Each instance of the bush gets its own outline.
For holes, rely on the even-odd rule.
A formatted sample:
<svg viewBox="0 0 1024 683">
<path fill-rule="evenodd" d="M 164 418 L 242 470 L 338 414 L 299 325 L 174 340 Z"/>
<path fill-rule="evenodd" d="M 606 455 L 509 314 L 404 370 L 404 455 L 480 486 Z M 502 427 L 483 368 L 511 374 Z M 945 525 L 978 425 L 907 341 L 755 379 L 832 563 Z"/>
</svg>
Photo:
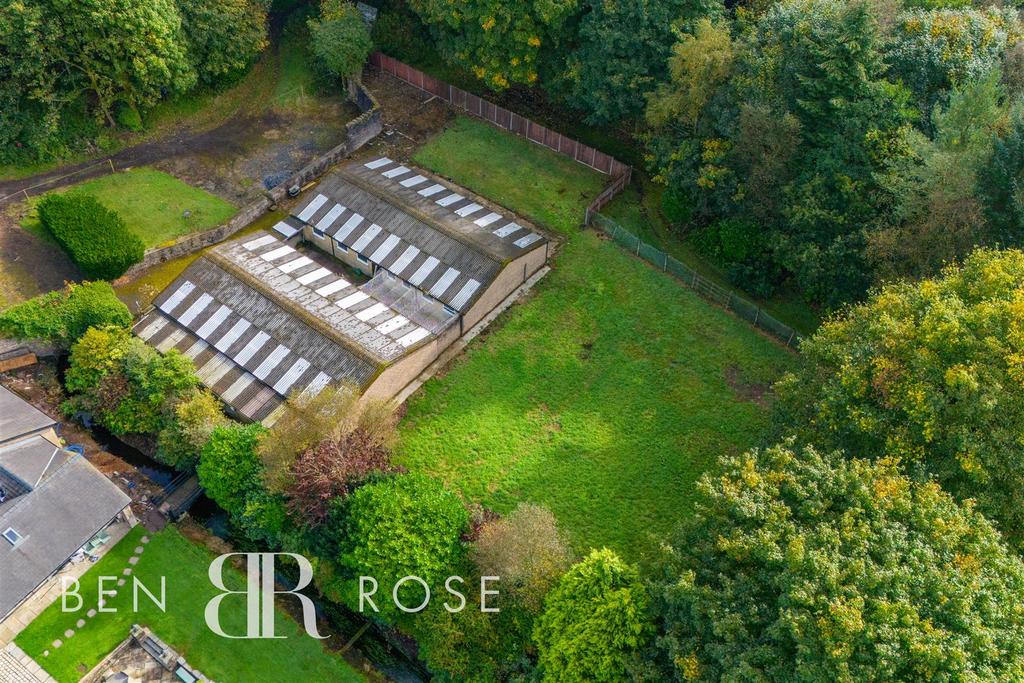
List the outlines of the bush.
<svg viewBox="0 0 1024 683">
<path fill-rule="evenodd" d="M 356 576 L 370 576 L 378 579 L 380 596 L 390 596 L 392 588 L 400 578 L 412 575 L 422 578 L 434 589 L 439 588 L 448 576 L 461 566 L 464 556 L 460 536 L 468 524 L 468 514 L 458 497 L 445 489 L 439 482 L 422 475 L 396 475 L 377 483 L 364 485 L 348 497 L 348 526 L 340 561 Z M 415 582 L 405 584 L 399 592 L 402 603 L 409 606 L 417 605 L 423 596 Z M 393 618 L 399 614 L 391 599 L 382 597 L 375 602 L 383 614 Z M 358 608 L 358 600 L 352 595 L 347 597 L 352 607 Z M 354 592 L 359 582 L 349 582 Z"/>
<path fill-rule="evenodd" d="M 172 414 L 168 416 L 166 426 L 159 432 L 156 455 L 157 459 L 180 470 L 193 470 L 198 462 L 200 453 L 216 427 L 227 424 L 229 420 L 223 413 L 220 401 L 210 391 L 197 389 L 173 406 Z"/>
<path fill-rule="evenodd" d="M 66 346 L 77 340 L 89 327 L 112 326 L 127 328 L 131 325 L 132 317 L 130 311 L 117 297 L 108 282 L 85 282 L 80 284 L 69 284 L 62 290 L 47 293 L 11 307 L 0 313 L 0 335 L 20 340 L 42 340 Z"/>
<path fill-rule="evenodd" d="M 321 6 L 321 20 L 310 20 L 311 47 L 314 54 L 328 71 L 338 77 L 350 77 L 360 73 L 372 47 L 372 42 L 361 12 L 352 4 L 343 0 L 324 0 Z"/>
<path fill-rule="evenodd" d="M 144 245 L 140 238 L 129 231 L 118 214 L 103 206 L 93 196 L 77 194 L 64 195 L 48 195 L 39 202 L 38 211 L 40 220 L 86 277 L 111 280 L 120 276 L 132 265 L 142 260 L 144 253 Z"/>
</svg>

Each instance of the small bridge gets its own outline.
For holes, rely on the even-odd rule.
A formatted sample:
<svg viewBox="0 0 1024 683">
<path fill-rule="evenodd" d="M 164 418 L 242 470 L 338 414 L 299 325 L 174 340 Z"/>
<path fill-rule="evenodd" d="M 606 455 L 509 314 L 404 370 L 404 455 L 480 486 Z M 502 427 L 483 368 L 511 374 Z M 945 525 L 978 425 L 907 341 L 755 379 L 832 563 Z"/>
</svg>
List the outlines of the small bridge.
<svg viewBox="0 0 1024 683">
<path fill-rule="evenodd" d="M 154 507 L 172 520 L 176 520 L 186 513 L 198 498 L 204 493 L 196 475 L 187 473 L 180 473 L 165 486 L 162 494 L 153 501 Z"/>
</svg>

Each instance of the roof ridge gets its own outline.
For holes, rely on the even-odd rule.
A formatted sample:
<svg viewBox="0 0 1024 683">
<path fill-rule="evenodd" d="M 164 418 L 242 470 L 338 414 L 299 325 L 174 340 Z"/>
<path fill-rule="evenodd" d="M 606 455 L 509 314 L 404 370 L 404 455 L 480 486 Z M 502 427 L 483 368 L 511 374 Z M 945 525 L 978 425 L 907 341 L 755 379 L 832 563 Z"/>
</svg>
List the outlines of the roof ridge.
<svg viewBox="0 0 1024 683">
<path fill-rule="evenodd" d="M 389 360 L 379 356 L 346 336 L 325 322 L 271 289 L 267 284 L 247 271 L 228 257 L 214 249 L 205 253 L 201 258 L 206 258 L 215 266 L 235 277 L 290 315 L 295 317 L 315 331 L 323 335 L 364 360 L 376 366 L 389 365 Z"/>
</svg>

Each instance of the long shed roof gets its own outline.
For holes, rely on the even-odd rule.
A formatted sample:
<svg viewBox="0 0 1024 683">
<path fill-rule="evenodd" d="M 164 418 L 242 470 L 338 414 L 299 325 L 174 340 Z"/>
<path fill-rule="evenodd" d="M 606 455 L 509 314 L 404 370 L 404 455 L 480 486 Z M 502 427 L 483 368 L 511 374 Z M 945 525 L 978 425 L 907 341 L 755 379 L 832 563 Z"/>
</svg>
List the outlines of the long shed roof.
<svg viewBox="0 0 1024 683">
<path fill-rule="evenodd" d="M 292 217 L 363 255 L 376 265 L 456 310 L 465 311 L 487 287 L 507 262 L 544 245 L 547 240 L 529 224 L 480 197 L 420 170 L 382 157 L 369 162 L 348 162 L 323 181 L 299 203 Z"/>
<path fill-rule="evenodd" d="M 416 291 L 383 272 L 361 287 L 349 282 L 330 258 L 314 254 L 306 255 L 263 231 L 218 246 L 198 259 L 154 300 L 154 308 L 135 325 L 135 334 L 163 352 L 175 348 L 194 360 L 199 378 L 238 413 L 254 421 L 267 421 L 285 398 L 296 391 L 315 395 L 329 383 L 346 382 L 364 388 L 382 368 L 427 342 L 454 319 L 439 303 L 420 296 L 408 296 Z"/>
</svg>

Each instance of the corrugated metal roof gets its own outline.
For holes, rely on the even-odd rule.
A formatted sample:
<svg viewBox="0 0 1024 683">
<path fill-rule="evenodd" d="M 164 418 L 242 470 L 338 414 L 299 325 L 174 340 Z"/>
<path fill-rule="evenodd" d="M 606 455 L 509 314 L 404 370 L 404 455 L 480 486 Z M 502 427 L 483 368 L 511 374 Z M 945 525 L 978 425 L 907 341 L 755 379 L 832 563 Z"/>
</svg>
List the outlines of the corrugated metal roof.
<svg viewBox="0 0 1024 683">
<path fill-rule="evenodd" d="M 466 310 L 494 279 L 505 263 L 543 244 L 545 239 L 511 214 L 462 189 L 439 181 L 423 171 L 382 158 L 366 163 L 351 162 L 324 180 L 296 209 L 296 215 L 347 248 L 353 249 L 376 265 L 417 287 L 455 310 Z"/>
</svg>

